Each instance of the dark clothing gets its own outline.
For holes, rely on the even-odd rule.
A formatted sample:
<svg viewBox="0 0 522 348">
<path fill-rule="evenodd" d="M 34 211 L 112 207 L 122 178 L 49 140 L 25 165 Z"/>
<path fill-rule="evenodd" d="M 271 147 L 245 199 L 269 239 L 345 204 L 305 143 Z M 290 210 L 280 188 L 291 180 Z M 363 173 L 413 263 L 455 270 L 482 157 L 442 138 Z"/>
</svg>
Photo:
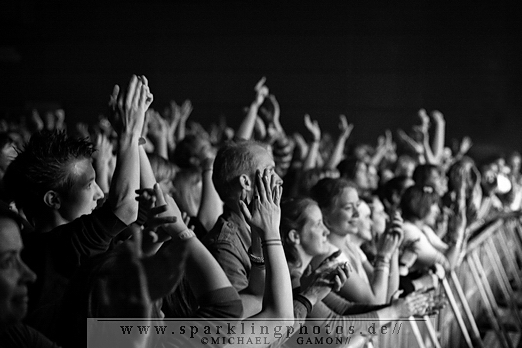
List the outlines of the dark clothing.
<svg viewBox="0 0 522 348">
<path fill-rule="evenodd" d="M 225 207 L 225 211 L 219 218 L 212 230 L 203 238 L 203 243 L 220 264 L 231 283 L 235 288 L 239 292 L 248 287 L 251 264 L 248 254 L 248 250 L 251 245 L 251 236 L 249 227 L 246 224 L 236 213 Z"/>
<path fill-rule="evenodd" d="M 34 329 L 24 324 L 19 323 L 19 324 L 8 325 L 0 328 L 0 347 L 5 348 L 59 348 L 59 347 L 42 334 Z"/>
<path fill-rule="evenodd" d="M 64 293 L 69 280 L 76 269 L 89 258 L 107 251 L 112 238 L 127 227 L 111 210 L 107 204 L 88 215 L 84 215 L 69 223 L 59 226 L 48 232 L 42 233 L 37 230 L 31 233 L 23 235 L 25 248 L 22 257 L 25 263 L 36 273 L 37 277 L 36 283 L 29 287 L 29 312 L 41 307 L 51 305 L 60 300 Z"/>
</svg>

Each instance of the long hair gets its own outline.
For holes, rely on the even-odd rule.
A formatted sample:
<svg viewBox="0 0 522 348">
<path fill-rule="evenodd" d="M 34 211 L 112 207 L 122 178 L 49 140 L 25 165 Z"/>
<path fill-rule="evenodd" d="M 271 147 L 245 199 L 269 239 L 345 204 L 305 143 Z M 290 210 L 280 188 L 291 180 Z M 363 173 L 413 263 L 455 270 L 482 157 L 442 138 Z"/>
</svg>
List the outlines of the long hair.
<svg viewBox="0 0 522 348">
<path fill-rule="evenodd" d="M 314 200 L 304 197 L 293 198 L 285 199 L 281 204 L 281 214 L 280 233 L 287 262 L 298 267 L 302 264 L 297 250 L 293 243 L 288 236 L 291 230 L 301 231 L 306 221 L 305 210 L 310 206 L 318 204 Z"/>
</svg>

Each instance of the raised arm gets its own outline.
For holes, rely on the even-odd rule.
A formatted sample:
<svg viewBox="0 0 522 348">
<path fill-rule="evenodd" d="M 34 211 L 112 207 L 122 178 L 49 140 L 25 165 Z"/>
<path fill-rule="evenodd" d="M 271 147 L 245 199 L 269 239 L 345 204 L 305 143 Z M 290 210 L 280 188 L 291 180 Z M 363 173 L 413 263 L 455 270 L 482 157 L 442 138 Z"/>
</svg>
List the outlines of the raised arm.
<svg viewBox="0 0 522 348">
<path fill-rule="evenodd" d="M 312 135 L 313 139 L 312 143 L 309 147 L 306 157 L 303 164 L 302 170 L 305 171 L 316 167 L 317 159 L 319 155 L 319 148 L 321 137 L 321 131 L 317 120 L 312 121 L 309 114 L 304 115 L 304 121 L 305 125 L 308 130 Z"/>
<path fill-rule="evenodd" d="M 265 85 L 266 79 L 264 76 L 255 86 L 256 95 L 255 99 L 250 106 L 245 117 L 235 135 L 239 139 L 244 139 L 248 140 L 251 139 L 255 123 L 259 108 L 267 96 L 269 91 Z"/>
<path fill-rule="evenodd" d="M 445 122 L 443 114 L 440 111 L 436 110 L 431 113 L 431 115 L 435 122 L 435 131 L 432 148 L 434 157 L 437 162 L 435 163 L 441 163 L 443 156 L 445 140 Z"/>
<path fill-rule="evenodd" d="M 265 280 L 265 288 L 263 298 L 262 311 L 251 317 L 252 319 L 269 318 L 282 318 L 284 319 L 293 318 L 292 291 L 289 272 L 279 233 L 280 213 L 280 204 L 282 189 L 280 185 L 274 185 L 275 181 L 275 175 L 270 175 L 269 171 L 265 169 L 264 173 L 258 172 L 256 175 L 256 190 L 251 209 L 250 211 L 243 201 L 240 201 L 241 212 L 250 226 L 253 232 L 258 234 L 261 238 L 266 271 Z M 268 325 L 280 325 L 280 323 L 273 321 L 269 321 Z"/>
<path fill-rule="evenodd" d="M 325 166 L 326 169 L 335 169 L 342 160 L 346 142 L 350 135 L 353 129 L 353 124 L 348 124 L 347 120 L 345 115 L 339 115 L 339 124 L 340 134 L 338 138 L 334 149 L 329 159 Z"/>
<path fill-rule="evenodd" d="M 115 215 L 124 223 L 130 224 L 137 219 L 138 205 L 135 199 L 135 190 L 139 188 L 140 176 L 139 145 L 139 141 L 144 123 L 145 113 L 152 101 L 152 95 L 149 90 L 148 83 L 145 77 L 139 77 L 133 76 L 125 93 L 120 93 L 119 87 L 116 85 L 113 93 L 113 100 L 118 102 L 113 104 L 119 121 L 116 128 L 118 135 L 118 150 L 116 166 L 109 193 L 108 202 Z"/>
<path fill-rule="evenodd" d="M 96 182 L 105 195 L 109 192 L 110 184 L 110 178 L 112 173 L 110 171 L 110 162 L 112 158 L 113 154 L 113 147 L 107 136 L 100 132 L 96 136 L 96 151 L 93 155 L 93 163 L 96 174 Z"/>
<path fill-rule="evenodd" d="M 207 231 L 210 231 L 223 211 L 223 204 L 216 190 L 212 179 L 214 158 L 208 157 L 202 162 L 202 188 L 201 201 L 197 216 L 200 221 Z"/>
<path fill-rule="evenodd" d="M 187 251 L 186 272 L 186 277 L 190 287 L 197 299 L 204 295 L 217 290 L 231 287 L 231 284 L 220 265 L 204 245 L 195 237 L 195 233 L 188 228 L 183 220 L 181 212 L 172 197 L 168 195 L 164 195 L 165 200 L 164 203 L 159 200 L 159 205 L 165 204 L 167 208 L 165 215 L 176 217 L 176 222 L 163 225 L 162 227 L 163 231 L 169 234 L 173 240 L 172 243 L 183 243 L 184 247 Z M 160 190 L 157 183 L 154 190 Z"/>
</svg>

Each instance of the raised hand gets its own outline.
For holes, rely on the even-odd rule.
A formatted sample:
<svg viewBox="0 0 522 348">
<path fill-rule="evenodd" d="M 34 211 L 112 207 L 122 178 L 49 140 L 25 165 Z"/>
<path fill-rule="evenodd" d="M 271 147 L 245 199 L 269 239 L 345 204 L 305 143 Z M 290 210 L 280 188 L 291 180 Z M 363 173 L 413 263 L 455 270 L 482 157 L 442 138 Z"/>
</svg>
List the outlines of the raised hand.
<svg viewBox="0 0 522 348">
<path fill-rule="evenodd" d="M 346 139 L 348 139 L 353 129 L 354 125 L 352 124 L 348 124 L 347 120 L 345 115 L 340 115 L 339 118 L 339 128 L 341 132 L 340 136 Z"/>
<path fill-rule="evenodd" d="M 274 174 L 270 175 L 269 170 L 265 169 L 262 175 L 260 171 L 256 171 L 254 195 L 250 204 L 250 209 L 244 201 L 239 201 L 240 210 L 248 224 L 255 230 L 262 240 L 273 238 L 280 239 L 279 232 L 279 227 L 281 215 L 280 204 L 282 193 L 282 187 L 275 184 L 276 179 Z"/>
<path fill-rule="evenodd" d="M 321 137 L 321 131 L 317 120 L 312 121 L 309 114 L 305 114 L 304 118 L 304 122 L 305 126 L 312 135 L 313 137 L 313 141 L 316 142 L 320 141 Z"/>
<path fill-rule="evenodd" d="M 258 107 L 262 104 L 269 93 L 268 87 L 265 85 L 266 79 L 266 77 L 262 77 L 258 82 L 254 88 L 254 89 L 256 93 L 255 103 Z"/>
<path fill-rule="evenodd" d="M 462 138 L 462 140 L 459 147 L 459 152 L 461 155 L 465 155 L 473 145 L 473 143 L 470 137 L 466 136 Z"/>
<path fill-rule="evenodd" d="M 433 110 L 435 111 L 432 111 L 431 115 L 435 122 L 439 123 L 443 123 L 445 122 L 443 114 L 439 111 L 437 110 Z"/>
<path fill-rule="evenodd" d="M 119 126 L 115 127 L 118 133 L 123 132 L 136 135 L 141 135 L 145 119 L 145 113 L 154 99 L 150 92 L 147 79 L 143 76 L 139 77 L 133 75 L 130 81 L 127 89 L 125 93 L 121 93 L 119 86 L 116 85 L 111 96 L 110 104 L 116 112 L 112 116 L 118 117 L 115 123 Z"/>
<path fill-rule="evenodd" d="M 418 112 L 418 117 L 420 118 L 421 122 L 419 129 L 423 134 L 426 134 L 427 133 L 429 129 L 430 123 L 429 117 L 425 109 L 420 109 Z"/>
<path fill-rule="evenodd" d="M 416 153 L 420 155 L 424 154 L 424 148 L 422 144 L 416 141 L 407 134 L 401 129 L 397 129 L 397 133 L 399 136 L 404 142 L 406 144 Z"/>
<path fill-rule="evenodd" d="M 191 114 L 193 110 L 193 107 L 191 101 L 187 99 L 187 100 L 184 101 L 180 108 L 180 114 L 181 122 L 186 122 L 186 121 L 189 117 Z"/>
</svg>

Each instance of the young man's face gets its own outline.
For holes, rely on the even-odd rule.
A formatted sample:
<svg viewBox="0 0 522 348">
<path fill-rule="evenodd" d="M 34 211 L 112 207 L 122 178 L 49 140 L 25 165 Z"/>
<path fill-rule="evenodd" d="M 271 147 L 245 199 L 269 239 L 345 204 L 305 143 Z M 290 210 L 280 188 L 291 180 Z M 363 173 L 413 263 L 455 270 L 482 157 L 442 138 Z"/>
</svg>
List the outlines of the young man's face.
<svg viewBox="0 0 522 348">
<path fill-rule="evenodd" d="M 105 195 L 95 181 L 95 172 L 90 159 L 84 158 L 76 160 L 69 164 L 69 174 L 74 183 L 71 189 L 67 192 L 60 193 L 60 204 L 59 213 L 66 221 L 70 222 L 83 215 L 91 213 L 97 206 L 97 201 Z"/>
<path fill-rule="evenodd" d="M 21 259 L 20 255 L 22 248 L 22 242 L 18 225 L 10 218 L 1 217 L 0 220 L 0 327 L 4 324 L 20 322 L 27 313 L 28 293 L 27 285 L 35 281 L 36 276 Z"/>
</svg>

